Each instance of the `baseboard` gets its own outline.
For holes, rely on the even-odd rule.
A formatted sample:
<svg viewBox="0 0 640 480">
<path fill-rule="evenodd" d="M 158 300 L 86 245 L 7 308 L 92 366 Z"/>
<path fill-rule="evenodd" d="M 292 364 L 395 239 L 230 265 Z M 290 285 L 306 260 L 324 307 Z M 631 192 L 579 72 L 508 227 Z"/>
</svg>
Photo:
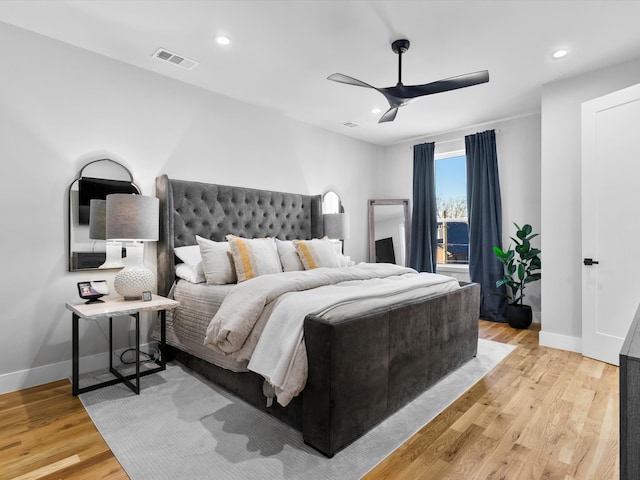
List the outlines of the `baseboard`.
<svg viewBox="0 0 640 480">
<path fill-rule="evenodd" d="M 540 346 L 550 347 L 579 353 L 582 353 L 582 337 L 574 337 L 542 331 L 539 334 L 539 342 Z"/>
<path fill-rule="evenodd" d="M 72 360 L 61 362 L 32 368 L 0 375 L 0 394 L 7 393 L 56 381 L 72 377 Z M 109 364 L 109 354 L 106 352 L 94 355 L 80 358 L 80 373 L 84 373 L 107 368 Z M 153 352 L 157 347 L 157 342 L 151 342 L 140 346 L 142 352 Z M 114 351 L 114 365 L 117 365 L 116 360 L 122 352 L 129 348 L 125 348 Z"/>
</svg>

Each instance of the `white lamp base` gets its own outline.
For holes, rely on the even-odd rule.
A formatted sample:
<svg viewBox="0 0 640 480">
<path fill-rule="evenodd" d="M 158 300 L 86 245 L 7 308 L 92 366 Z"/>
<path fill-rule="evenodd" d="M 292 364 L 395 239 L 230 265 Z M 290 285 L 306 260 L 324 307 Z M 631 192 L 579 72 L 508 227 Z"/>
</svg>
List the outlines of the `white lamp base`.
<svg viewBox="0 0 640 480">
<path fill-rule="evenodd" d="M 147 291 L 152 291 L 155 285 L 154 273 L 144 266 L 143 261 L 144 243 L 131 243 L 126 246 L 127 257 L 126 258 L 126 266 L 115 277 L 114 282 L 114 286 L 117 293 L 124 297 L 125 300 L 137 300 L 142 298 L 142 292 Z"/>
<path fill-rule="evenodd" d="M 104 269 L 121 268 L 125 266 L 122 257 L 122 243 L 118 241 L 112 241 L 110 240 L 106 242 L 106 258 L 104 263 L 97 268 Z"/>
</svg>

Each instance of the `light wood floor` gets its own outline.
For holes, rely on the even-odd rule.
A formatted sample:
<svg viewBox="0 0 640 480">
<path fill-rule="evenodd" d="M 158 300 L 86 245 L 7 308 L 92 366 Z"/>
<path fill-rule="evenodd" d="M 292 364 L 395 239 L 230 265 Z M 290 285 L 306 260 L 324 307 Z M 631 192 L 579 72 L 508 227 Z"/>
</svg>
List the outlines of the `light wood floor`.
<svg viewBox="0 0 640 480">
<path fill-rule="evenodd" d="M 618 478 L 619 466 L 618 443 L 618 368 L 568 352 L 538 346 L 538 329 L 514 330 L 506 325 L 480 321 L 480 337 L 516 345 L 516 349 L 497 367 L 366 476 L 366 480 L 391 479 L 520 480 L 524 479 L 601 480 Z M 97 431 L 78 399 L 72 396 L 69 381 L 62 381 L 0 396 L 0 479 L 124 479 L 128 478 Z"/>
<path fill-rule="evenodd" d="M 618 367 L 583 357 L 579 354 L 538 346 L 538 329 L 519 331 L 505 325 L 480 321 L 480 337 L 518 346 L 511 354 L 479 382 L 366 476 L 364 480 L 394 479 L 483 480 L 487 479 L 524 480 L 552 479 L 571 480 L 594 480 L 617 479 L 619 475 L 619 400 Z"/>
</svg>

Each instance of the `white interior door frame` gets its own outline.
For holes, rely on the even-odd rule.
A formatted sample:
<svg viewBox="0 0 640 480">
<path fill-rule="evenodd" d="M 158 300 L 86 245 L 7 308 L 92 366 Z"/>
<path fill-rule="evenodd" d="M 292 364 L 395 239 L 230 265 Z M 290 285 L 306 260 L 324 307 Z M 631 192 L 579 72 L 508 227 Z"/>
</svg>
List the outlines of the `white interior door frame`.
<svg viewBox="0 0 640 480">
<path fill-rule="evenodd" d="M 640 235 L 640 203 L 636 197 L 640 181 L 640 143 L 638 139 L 638 127 L 640 123 L 640 84 L 585 102 L 582 106 L 582 250 L 583 256 L 582 285 L 582 343 L 583 355 L 613 364 L 619 365 L 619 352 L 640 300 L 640 261 L 635 254 L 637 239 Z"/>
</svg>

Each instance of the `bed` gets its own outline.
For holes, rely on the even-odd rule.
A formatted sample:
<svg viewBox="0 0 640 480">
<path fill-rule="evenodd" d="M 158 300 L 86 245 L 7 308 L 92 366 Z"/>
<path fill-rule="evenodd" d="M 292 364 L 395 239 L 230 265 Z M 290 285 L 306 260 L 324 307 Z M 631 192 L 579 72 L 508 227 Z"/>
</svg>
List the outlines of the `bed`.
<svg viewBox="0 0 640 480">
<path fill-rule="evenodd" d="M 177 249 L 196 245 L 196 236 L 217 242 L 223 242 L 228 234 L 251 239 L 270 237 L 285 241 L 317 239 L 323 237 L 321 196 L 295 194 L 172 179 L 164 175 L 156 177 L 156 194 L 160 201 L 160 237 L 157 247 L 158 293 L 181 301 L 180 307 L 167 315 L 167 358 L 179 361 L 262 411 L 266 412 L 300 431 L 305 442 L 323 454 L 330 457 L 406 404 L 439 380 L 471 359 L 477 353 L 480 286 L 472 283 L 460 285 L 454 290 L 424 298 L 407 297 L 390 303 L 374 303 L 364 311 L 355 310 L 332 316 L 308 314 L 301 321 L 307 371 L 303 390 L 284 406 L 272 400 L 263 376 L 243 368 L 242 362 L 218 357 L 200 341 L 212 316 L 230 296 L 229 291 L 239 290 L 241 286 L 193 284 L 176 278 Z M 203 300 L 213 295 L 215 300 Z"/>
</svg>

